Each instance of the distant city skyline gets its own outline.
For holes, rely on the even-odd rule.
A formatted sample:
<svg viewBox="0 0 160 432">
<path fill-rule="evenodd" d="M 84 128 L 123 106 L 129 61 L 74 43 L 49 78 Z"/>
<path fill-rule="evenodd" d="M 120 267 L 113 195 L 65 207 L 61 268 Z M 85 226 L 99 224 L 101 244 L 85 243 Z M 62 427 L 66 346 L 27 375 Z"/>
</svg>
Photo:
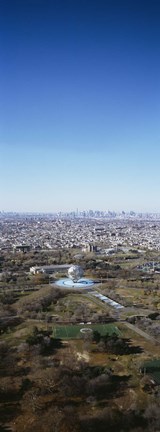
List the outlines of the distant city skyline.
<svg viewBox="0 0 160 432">
<path fill-rule="evenodd" d="M 17 211 L 7 210 L 9 211 L 0 210 L 0 216 L 13 215 L 13 216 L 20 215 L 29 215 L 27 216 L 38 215 L 50 216 L 63 217 L 68 216 L 72 218 L 73 217 L 77 218 L 82 217 L 92 218 L 96 217 L 104 218 L 102 217 L 111 218 L 117 217 L 128 218 L 133 217 L 146 218 L 148 217 L 152 219 L 156 218 L 160 219 L 160 212 L 142 212 L 131 210 L 126 211 L 124 210 L 116 210 L 118 211 L 112 210 L 93 209 L 89 209 L 77 210 L 79 211 L 73 209 L 73 210 L 69 209 L 71 210 L 60 210 L 52 212 L 34 211 Z"/>
<path fill-rule="evenodd" d="M 0 52 L 2 66 L 0 72 L 1 89 L 0 112 L 0 207 L 3 211 L 31 212 L 52 212 L 96 209 L 116 211 L 160 212 L 159 192 L 160 186 L 160 75 L 160 2 L 156 0 L 75 0 L 11 0 L 2 0 L 0 6 L 0 27 L 1 37 Z"/>
</svg>

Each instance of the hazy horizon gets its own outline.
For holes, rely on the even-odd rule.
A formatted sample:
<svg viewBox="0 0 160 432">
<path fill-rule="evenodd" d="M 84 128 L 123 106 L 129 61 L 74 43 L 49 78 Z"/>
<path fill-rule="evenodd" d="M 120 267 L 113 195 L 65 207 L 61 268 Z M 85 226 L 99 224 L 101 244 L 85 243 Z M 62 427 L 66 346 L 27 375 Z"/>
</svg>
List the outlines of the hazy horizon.
<svg viewBox="0 0 160 432">
<path fill-rule="evenodd" d="M 129 0 L 92 0 L 87 2 L 83 0 L 14 0 L 2 0 L 0 5 L 1 59 L 2 65 L 0 73 L 1 83 L 0 121 L 0 181 L 1 185 L 0 200 L 0 208 L 5 211 L 34 212 L 52 212 L 91 209 L 160 213 L 160 204 L 158 198 L 160 183 L 160 172 L 159 168 L 160 148 L 160 4 L 158 0 L 147 1 Z"/>
</svg>

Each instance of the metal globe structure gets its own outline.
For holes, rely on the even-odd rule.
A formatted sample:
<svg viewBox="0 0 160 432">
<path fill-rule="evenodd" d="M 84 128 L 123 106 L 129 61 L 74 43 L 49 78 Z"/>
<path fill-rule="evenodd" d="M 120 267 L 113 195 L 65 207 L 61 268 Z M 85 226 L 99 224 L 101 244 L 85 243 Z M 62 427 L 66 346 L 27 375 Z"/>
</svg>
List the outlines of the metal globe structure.
<svg viewBox="0 0 160 432">
<path fill-rule="evenodd" d="M 87 289 L 94 285 L 95 283 L 93 280 L 86 278 L 83 277 L 83 270 L 81 266 L 77 265 L 71 265 L 69 269 L 68 270 L 68 278 L 60 279 L 55 282 L 54 282 L 57 286 L 61 288 L 72 289 Z"/>
<path fill-rule="evenodd" d="M 70 267 L 68 271 L 68 274 L 69 278 L 73 280 L 73 282 L 77 282 L 83 275 L 83 270 L 81 266 L 77 265 L 74 265 Z"/>
</svg>

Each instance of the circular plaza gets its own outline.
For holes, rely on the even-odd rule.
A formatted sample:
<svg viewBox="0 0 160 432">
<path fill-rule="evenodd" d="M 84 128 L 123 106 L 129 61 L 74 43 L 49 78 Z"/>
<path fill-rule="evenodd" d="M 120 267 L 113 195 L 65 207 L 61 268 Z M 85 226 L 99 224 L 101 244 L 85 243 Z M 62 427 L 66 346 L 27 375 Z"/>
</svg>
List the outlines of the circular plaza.
<svg viewBox="0 0 160 432">
<path fill-rule="evenodd" d="M 94 281 L 90 279 L 84 278 L 77 281 L 73 281 L 73 279 L 67 278 L 63 278 L 65 279 L 60 279 L 55 282 L 55 286 L 56 284 L 58 287 L 71 289 L 72 288 L 76 289 L 83 288 L 83 289 L 88 288 L 94 285 Z"/>
<path fill-rule="evenodd" d="M 77 265 L 73 265 L 69 268 L 68 273 L 68 279 L 67 277 L 62 279 L 60 279 L 54 283 L 59 287 L 68 288 L 70 289 L 73 288 L 77 289 L 88 288 L 94 285 L 94 281 L 90 279 L 86 278 L 83 278 L 83 270 L 81 266 Z"/>
</svg>

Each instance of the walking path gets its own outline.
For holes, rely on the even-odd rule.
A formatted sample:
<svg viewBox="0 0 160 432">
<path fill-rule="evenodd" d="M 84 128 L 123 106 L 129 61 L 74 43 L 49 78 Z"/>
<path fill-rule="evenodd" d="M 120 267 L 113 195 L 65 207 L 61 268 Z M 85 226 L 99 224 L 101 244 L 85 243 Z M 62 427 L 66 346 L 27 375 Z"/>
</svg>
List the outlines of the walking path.
<svg viewBox="0 0 160 432">
<path fill-rule="evenodd" d="M 155 344 L 159 344 L 160 342 L 150 335 L 137 327 L 136 326 L 125 321 L 124 322 L 124 323 L 127 327 L 135 332 L 146 339 Z"/>
</svg>

